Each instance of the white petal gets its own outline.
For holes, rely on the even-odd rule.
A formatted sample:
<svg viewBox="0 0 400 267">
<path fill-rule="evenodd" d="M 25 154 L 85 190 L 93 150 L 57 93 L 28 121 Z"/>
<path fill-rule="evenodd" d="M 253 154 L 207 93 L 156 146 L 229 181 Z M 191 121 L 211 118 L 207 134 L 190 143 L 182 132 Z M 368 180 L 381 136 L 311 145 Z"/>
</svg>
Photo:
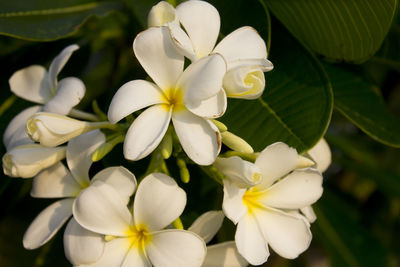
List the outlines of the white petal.
<svg viewBox="0 0 400 267">
<path fill-rule="evenodd" d="M 131 243 L 129 238 L 116 238 L 105 243 L 104 251 L 100 259 L 94 263 L 85 265 L 86 264 L 79 265 L 75 267 L 117 267 L 121 266 L 127 254 L 130 247 Z"/>
<path fill-rule="evenodd" d="M 273 185 L 268 189 L 265 192 L 258 200 L 266 206 L 284 209 L 297 209 L 305 207 L 314 203 L 321 197 L 323 191 L 322 184 L 322 176 L 318 171 L 311 169 L 304 170 L 296 170 L 284 178 Z"/>
<path fill-rule="evenodd" d="M 267 59 L 267 51 L 266 46 L 264 41 L 255 29 L 249 26 L 245 26 L 238 29 L 228 35 L 215 47 L 214 52 L 222 54 L 228 63 L 228 69 L 232 68 L 229 65 L 230 62 L 242 59 Z"/>
<path fill-rule="evenodd" d="M 68 141 L 73 138 L 79 135 L 92 129 L 90 123 L 85 121 L 76 120 L 63 115 L 61 115 L 54 113 L 39 112 L 32 116 L 27 122 L 26 131 L 31 138 L 44 146 L 51 147 L 57 146 Z"/>
<path fill-rule="evenodd" d="M 49 101 L 44 105 L 43 110 L 47 112 L 55 113 L 63 115 L 67 115 L 71 110 L 75 106 L 79 103 L 84 96 L 86 88 L 82 81 L 80 79 L 73 77 L 69 77 L 63 79 L 59 82 L 55 96 Z"/>
<path fill-rule="evenodd" d="M 325 172 L 328 167 L 330 166 L 331 162 L 331 152 L 330 148 L 328 144 L 324 138 L 321 138 L 317 144 L 307 152 L 317 164 L 317 168 L 321 173 Z"/>
<path fill-rule="evenodd" d="M 247 212 L 247 208 L 243 202 L 243 196 L 246 191 L 246 188 L 240 188 L 235 184 L 229 180 L 225 179 L 223 180 L 224 188 L 224 192 L 223 203 L 222 207 L 225 214 L 235 225 L 244 217 Z"/>
<path fill-rule="evenodd" d="M 41 66 L 37 65 L 33 65 L 17 71 L 13 74 L 9 80 L 9 84 L 12 92 L 16 95 L 26 100 L 33 102 L 42 104 L 52 97 L 52 93 L 51 89 L 48 84 L 47 79 L 47 73 L 45 68 Z"/>
<path fill-rule="evenodd" d="M 195 62 L 188 66 L 178 80 L 176 87 L 181 89 L 184 94 L 184 103 L 187 104 L 192 105 L 201 100 L 205 100 L 219 93 L 222 87 L 223 78 L 226 72 L 226 63 L 222 56 L 218 54 L 213 54 L 213 55 L 205 57 Z"/>
<path fill-rule="evenodd" d="M 168 26 L 169 31 L 170 29 L 170 34 L 173 42 L 178 52 L 188 58 L 193 62 L 197 60 L 198 58 L 194 51 L 193 45 L 192 42 L 189 37 L 186 33 L 180 26 L 178 23 L 172 23 L 168 24 Z"/>
<path fill-rule="evenodd" d="M 26 133 L 25 129 L 27 121 L 31 116 L 40 110 L 41 106 L 33 106 L 23 110 L 12 119 L 5 130 L 3 136 L 3 142 L 7 148 L 7 150 L 11 150 L 14 147 L 21 145 L 28 144 L 33 142 Z"/>
<path fill-rule="evenodd" d="M 203 238 L 205 243 L 208 243 L 213 238 L 220 228 L 223 222 L 224 216 L 223 212 L 221 211 L 210 211 L 203 214 L 194 221 L 192 225 L 188 228 L 188 230 L 197 234 L 202 238 Z"/>
<path fill-rule="evenodd" d="M 103 170 L 99 172 L 95 175 L 91 181 L 92 184 L 96 181 L 101 181 L 107 184 L 112 186 L 119 194 L 122 198 L 126 200 L 126 205 L 129 201 L 129 197 L 135 192 L 137 182 L 135 177 L 133 173 L 132 173 L 127 169 L 121 166 L 117 167 L 110 167 Z"/>
<path fill-rule="evenodd" d="M 87 229 L 97 233 L 108 235 L 122 236 L 126 236 L 129 229 L 130 229 L 131 215 L 124 200 L 120 197 L 117 191 L 111 186 L 100 181 L 96 181 L 86 189 L 77 197 L 73 207 L 73 211 L 74 217 L 80 225 Z"/>
<path fill-rule="evenodd" d="M 259 68 L 261 71 L 266 72 L 271 71 L 274 67 L 272 63 L 267 59 L 263 58 L 259 58 L 257 59 L 239 59 L 232 61 L 231 61 L 228 63 L 229 67 L 228 71 L 232 70 L 235 68 L 247 66 L 251 66 Z"/>
<path fill-rule="evenodd" d="M 198 58 L 208 55 L 212 50 L 216 42 L 219 33 L 220 25 L 220 19 L 218 11 L 210 4 L 204 1 L 187 1 L 177 6 L 176 10 L 179 19 L 189 36 L 192 42 Z"/>
<path fill-rule="evenodd" d="M 176 230 L 166 230 L 158 232 L 152 234 L 152 240 L 146 247 L 146 251 L 150 260 L 155 267 L 193 267 L 197 266 L 200 267 L 203 263 L 206 252 L 206 247 L 204 242 L 200 237 L 193 233 L 188 231 L 174 229 Z"/>
<path fill-rule="evenodd" d="M 162 229 L 171 223 L 180 216 L 183 211 L 186 204 L 186 194 L 171 177 L 161 173 L 152 173 L 144 178 L 138 187 L 134 202 L 134 215 L 135 225 L 142 224 L 146 225 L 149 231 L 156 231 Z"/>
<path fill-rule="evenodd" d="M 236 98 L 249 99 L 255 99 L 261 96 L 264 91 L 265 85 L 265 79 L 264 74 L 260 68 L 252 66 L 242 66 L 228 71 L 224 77 L 223 84 L 224 89 L 226 92 L 228 97 Z"/>
<path fill-rule="evenodd" d="M 151 264 L 142 250 L 137 248 L 134 246 L 132 246 L 129 250 L 123 262 L 120 266 L 123 267 L 149 267 L 153 266 Z"/>
<path fill-rule="evenodd" d="M 124 84 L 116 93 L 113 98 L 109 107 L 108 114 L 108 118 L 112 124 L 116 123 L 128 115 L 136 111 L 148 106 L 165 102 L 163 98 L 163 94 L 160 88 L 154 84 L 150 82 L 143 80 L 135 80 Z"/>
<path fill-rule="evenodd" d="M 133 160 L 140 160 L 148 155 L 158 146 L 165 134 L 168 128 L 171 117 L 171 109 L 166 105 L 156 105 L 147 109 L 137 117 L 130 127 L 126 135 L 124 143 L 124 155 L 126 159 Z"/>
<path fill-rule="evenodd" d="M 248 214 L 242 218 L 238 224 L 235 236 L 235 240 L 237 248 L 239 252 L 250 264 L 255 265 L 259 265 L 267 261 L 270 254 L 268 248 L 256 219 L 252 214 Z"/>
<path fill-rule="evenodd" d="M 44 147 L 38 144 L 32 144 L 30 145 L 24 145 L 16 147 L 9 151 L 4 155 L 2 159 L 3 163 L 3 170 L 5 174 L 12 177 L 16 177 L 29 178 L 34 176 L 42 170 L 51 166 L 58 162 L 64 158 L 66 153 L 66 147 L 56 147 L 52 148 Z"/>
<path fill-rule="evenodd" d="M 225 113 L 227 106 L 227 97 L 224 90 L 222 88 L 216 95 L 204 100 L 202 100 L 185 103 L 186 108 L 193 113 L 198 116 L 208 118 L 216 118 L 220 117 Z"/>
<path fill-rule="evenodd" d="M 45 209 L 36 217 L 27 230 L 24 235 L 23 240 L 23 244 L 26 249 L 35 249 L 41 246 L 47 242 L 52 238 L 68 219 L 72 213 L 72 205 L 75 199 L 71 198 L 67 198 L 56 202 L 49 206 Z"/>
<path fill-rule="evenodd" d="M 218 128 L 207 120 L 197 116 L 183 109 L 182 111 L 174 112 L 172 119 L 175 130 L 183 149 L 189 157 L 191 159 L 196 163 L 200 165 L 209 165 L 214 162 L 221 148 L 221 137 Z"/>
<path fill-rule="evenodd" d="M 255 164 L 260 167 L 262 174 L 262 182 L 256 187 L 260 190 L 266 189 L 271 185 L 278 179 L 284 176 L 296 168 L 298 161 L 298 155 L 296 150 L 281 142 L 277 142 L 266 147 L 260 154 L 256 160 Z"/>
<path fill-rule="evenodd" d="M 160 2 L 152 7 L 148 15 L 148 27 L 157 27 L 164 26 L 168 23 L 173 22 L 178 20 L 176 15 L 175 8 L 169 3 L 165 1 L 160 1 Z"/>
<path fill-rule="evenodd" d="M 54 165 L 44 170 L 37 175 L 33 180 L 31 192 L 31 196 L 37 198 L 48 198 L 71 197 L 75 197 L 79 193 L 82 188 L 76 181 L 71 174 L 67 169 L 62 163 L 59 162 Z"/>
<path fill-rule="evenodd" d="M 238 187 L 243 188 L 247 188 L 251 187 L 255 185 L 261 181 L 261 173 L 260 168 L 256 165 L 250 162 L 243 160 L 237 156 L 232 156 L 234 157 L 224 158 L 218 157 L 213 165 Z"/>
<path fill-rule="evenodd" d="M 265 239 L 270 246 L 276 253 L 285 258 L 291 259 L 295 258 L 309 247 L 312 237 L 309 227 L 309 223 L 303 218 L 299 216 L 296 216 L 273 209 L 259 209 L 255 208 L 254 212 L 263 235 Z"/>
<path fill-rule="evenodd" d="M 237 249 L 234 241 L 228 241 L 230 242 L 225 242 L 210 246 L 207 246 L 207 253 L 204 264 L 201 266 L 206 267 L 243 267 L 248 266 L 247 262 L 239 253 Z"/>
<path fill-rule="evenodd" d="M 148 29 L 145 31 L 138 34 L 133 43 L 133 48 L 135 55 L 144 69 L 158 86 L 164 90 L 174 88 L 177 80 L 183 70 L 184 61 L 184 57 L 177 52 L 172 42 L 169 30 L 165 27 L 154 27 Z"/>
<path fill-rule="evenodd" d="M 71 218 L 65 230 L 63 239 L 65 256 L 73 265 L 85 264 L 89 264 L 94 262 L 98 260 L 102 255 L 104 250 L 104 245 L 105 245 L 103 236 L 89 231 L 79 225 L 74 218 Z"/>
<path fill-rule="evenodd" d="M 49 84 L 51 88 L 55 89 L 57 85 L 57 76 L 66 63 L 69 59 L 73 52 L 80 48 L 79 47 L 79 46 L 75 44 L 68 46 L 61 51 L 53 60 L 49 68 Z"/>
<path fill-rule="evenodd" d="M 315 222 L 317 218 L 315 213 L 312 207 L 313 206 L 308 206 L 300 209 L 301 213 L 305 216 L 307 220 L 311 223 Z"/>
<path fill-rule="evenodd" d="M 83 186 L 87 186 L 89 183 L 89 170 L 92 164 L 91 156 L 96 149 L 105 142 L 105 137 L 103 133 L 99 130 L 94 130 L 81 135 L 69 141 L 67 147 L 67 153 L 66 157 L 68 166 L 73 176 L 77 182 Z"/>
</svg>

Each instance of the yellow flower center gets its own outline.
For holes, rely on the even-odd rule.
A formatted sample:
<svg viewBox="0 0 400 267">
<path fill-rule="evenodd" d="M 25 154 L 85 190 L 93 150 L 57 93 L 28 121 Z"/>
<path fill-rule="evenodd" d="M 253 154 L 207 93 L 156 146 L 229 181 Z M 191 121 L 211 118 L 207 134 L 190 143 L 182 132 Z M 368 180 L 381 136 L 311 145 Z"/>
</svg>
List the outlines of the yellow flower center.
<svg viewBox="0 0 400 267">
<path fill-rule="evenodd" d="M 256 208 L 266 208 L 259 202 L 259 198 L 265 194 L 265 192 L 263 191 L 254 191 L 250 189 L 244 193 L 242 200 L 244 205 L 247 206 L 248 210 L 249 213 L 253 213 L 255 207 Z"/>
<path fill-rule="evenodd" d="M 140 225 L 132 226 L 127 232 L 127 236 L 129 237 L 131 245 L 137 248 L 144 250 L 144 247 L 152 240 L 152 236 L 145 225 L 139 224 Z"/>
<path fill-rule="evenodd" d="M 166 102 L 166 108 L 168 109 L 172 107 L 173 111 L 177 111 L 184 108 L 183 100 L 183 96 L 182 91 L 180 88 L 174 88 L 170 89 L 166 89 L 164 92 L 163 99 L 164 102 Z"/>
</svg>

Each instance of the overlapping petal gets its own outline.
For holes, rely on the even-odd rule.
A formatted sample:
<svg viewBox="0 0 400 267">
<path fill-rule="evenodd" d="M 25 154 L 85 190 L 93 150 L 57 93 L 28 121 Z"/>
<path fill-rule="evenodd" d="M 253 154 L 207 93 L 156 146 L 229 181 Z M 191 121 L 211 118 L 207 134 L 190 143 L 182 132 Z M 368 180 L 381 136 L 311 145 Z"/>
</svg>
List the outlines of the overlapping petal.
<svg viewBox="0 0 400 267">
<path fill-rule="evenodd" d="M 192 0 L 194 1 L 187 1 L 177 6 L 176 12 L 180 21 L 190 38 L 192 42 L 194 50 L 198 58 L 209 55 L 210 54 L 216 42 L 219 33 L 220 25 L 220 19 L 218 11 L 210 4 L 204 1 Z"/>
<path fill-rule="evenodd" d="M 143 224 L 147 226 L 150 232 L 159 230 L 167 226 L 180 216 L 183 211 L 186 204 L 186 194 L 177 184 L 173 179 L 166 175 L 161 173 L 154 173 L 147 176 L 140 184 L 136 193 L 134 204 L 134 215 L 135 225 Z"/>
<path fill-rule="evenodd" d="M 313 147 L 307 152 L 316 163 L 316 166 L 318 170 L 322 173 L 326 171 L 326 169 L 330 166 L 331 162 L 331 157 L 332 157 L 329 145 L 328 144 L 324 138 L 321 138 L 315 146 Z"/>
<path fill-rule="evenodd" d="M 27 230 L 24 235 L 23 240 L 23 244 L 26 249 L 34 249 L 40 247 L 53 237 L 56 233 L 68 219 L 72 214 L 72 207 L 74 200 L 73 198 L 68 198 L 56 202 L 49 206 L 45 209 L 36 217 Z"/>
<path fill-rule="evenodd" d="M 142 250 L 135 247 L 131 247 L 128 252 L 123 262 L 120 266 L 123 267 L 129 267 L 133 266 L 138 267 L 151 267 L 152 265 L 149 261 L 146 256 Z"/>
<path fill-rule="evenodd" d="M 227 99 L 225 91 L 222 88 L 216 95 L 204 100 L 193 101 L 185 103 L 186 108 L 195 115 L 206 118 L 211 118 L 211 119 L 220 117 L 225 113 L 227 106 Z"/>
<path fill-rule="evenodd" d="M 204 262 L 202 267 L 243 267 L 248 266 L 247 261 L 240 255 L 237 249 L 234 241 L 230 241 L 221 243 L 215 245 L 207 246 L 207 254 Z"/>
<path fill-rule="evenodd" d="M 143 32 L 138 34 L 133 43 L 133 49 L 136 56 L 142 66 L 156 84 L 163 90 L 174 88 L 177 80 L 183 71 L 184 59 L 182 55 L 178 54 L 171 40 L 169 30 L 165 27 L 152 27 Z"/>
<path fill-rule="evenodd" d="M 98 260 L 102 256 L 104 249 L 105 244 L 103 236 L 89 231 L 79 225 L 74 218 L 71 218 L 65 230 L 63 239 L 64 243 L 64 250 L 66 258 L 74 265 L 87 264 L 93 263 Z"/>
<path fill-rule="evenodd" d="M 243 202 L 243 196 L 246 191 L 246 188 L 240 188 L 233 182 L 227 179 L 223 179 L 224 188 L 223 209 L 224 213 L 233 223 L 237 224 L 241 219 L 247 212 L 247 208 Z"/>
<path fill-rule="evenodd" d="M 126 83 L 117 91 L 113 98 L 109 107 L 108 113 L 108 117 L 111 123 L 116 123 L 128 115 L 136 111 L 148 106 L 156 104 L 165 103 L 165 98 L 162 91 L 159 87 L 152 83 L 144 80 L 135 80 Z"/>
<path fill-rule="evenodd" d="M 67 169 L 62 163 L 59 162 L 54 165 L 44 170 L 37 175 L 33 180 L 31 192 L 31 197 L 42 198 L 52 198 L 71 197 L 75 197 L 82 189 L 81 185 L 77 183 L 75 179 Z"/>
<path fill-rule="evenodd" d="M 183 110 L 178 112 L 174 112 L 172 119 L 176 133 L 185 152 L 194 162 L 200 165 L 209 165 L 214 162 L 221 148 L 221 138 L 219 130 L 213 124 L 206 120 L 193 114 L 187 110 Z"/>
<path fill-rule="evenodd" d="M 150 154 L 158 145 L 160 143 L 168 128 L 171 117 L 172 109 L 166 105 L 156 105 L 147 109 L 137 117 L 130 127 L 126 135 L 124 145 L 124 157 L 131 160 L 138 160 L 143 158 Z"/>
<path fill-rule="evenodd" d="M 224 216 L 223 212 L 221 211 L 210 211 L 203 214 L 194 221 L 192 225 L 188 228 L 188 231 L 194 232 L 202 238 L 203 238 L 204 242 L 207 243 L 213 238 L 220 228 L 223 222 Z"/>
<path fill-rule="evenodd" d="M 100 181 L 96 181 L 91 186 L 86 189 L 77 197 L 73 206 L 73 211 L 74 217 L 80 225 L 87 229 L 97 233 L 108 235 L 122 236 L 126 236 L 127 232 L 130 228 L 131 218 L 131 214 L 126 206 L 125 200 L 119 196 L 119 193 L 111 186 Z"/>
<path fill-rule="evenodd" d="M 188 231 L 173 229 L 175 230 L 168 230 L 152 233 L 152 240 L 146 248 L 147 255 L 154 266 L 173 267 L 190 267 L 201 266 L 203 262 L 206 253 L 206 249 L 204 241 L 200 237 L 193 233 Z"/>
<path fill-rule="evenodd" d="M 265 85 L 265 79 L 264 74 L 261 69 L 256 66 L 241 66 L 228 71 L 223 80 L 223 86 L 226 93 L 228 97 L 234 98 L 251 99 L 255 99 L 261 96 L 264 91 Z"/>
<path fill-rule="evenodd" d="M 178 17 L 177 19 L 175 8 L 169 3 L 165 1 L 160 1 L 160 2 L 152 7 L 148 15 L 148 27 L 158 27 L 163 26 L 168 23 L 173 23 L 174 21 L 177 25 L 178 23 Z"/>
<path fill-rule="evenodd" d="M 59 73 L 71 56 L 73 52 L 80 48 L 79 47 L 79 46 L 75 44 L 68 46 L 61 51 L 53 60 L 49 68 L 48 77 L 48 82 L 50 87 L 54 90 L 56 89 L 57 83 L 57 76 Z"/>
</svg>

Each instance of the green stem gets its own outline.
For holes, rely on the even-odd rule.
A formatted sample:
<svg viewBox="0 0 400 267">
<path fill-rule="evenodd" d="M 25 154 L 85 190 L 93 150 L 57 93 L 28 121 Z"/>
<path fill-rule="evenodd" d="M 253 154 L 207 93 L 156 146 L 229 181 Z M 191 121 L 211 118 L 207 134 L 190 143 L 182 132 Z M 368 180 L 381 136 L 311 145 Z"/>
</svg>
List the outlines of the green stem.
<svg viewBox="0 0 400 267">
<path fill-rule="evenodd" d="M 69 116 L 79 119 L 90 121 L 98 122 L 99 121 L 99 117 L 94 114 L 90 113 L 75 109 L 72 109 L 69 114 Z"/>
</svg>

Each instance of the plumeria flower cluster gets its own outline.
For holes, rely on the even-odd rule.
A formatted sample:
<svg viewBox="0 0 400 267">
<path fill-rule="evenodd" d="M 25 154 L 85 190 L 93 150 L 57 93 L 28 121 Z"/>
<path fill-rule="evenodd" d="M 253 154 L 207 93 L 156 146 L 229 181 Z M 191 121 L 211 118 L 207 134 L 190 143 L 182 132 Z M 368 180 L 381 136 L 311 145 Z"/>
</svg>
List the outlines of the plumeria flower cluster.
<svg viewBox="0 0 400 267">
<path fill-rule="evenodd" d="M 36 217 L 25 233 L 23 243 L 26 249 L 35 249 L 45 244 L 67 223 L 64 233 L 64 248 L 67 259 L 75 266 L 111 267 L 116 266 L 212 266 L 235 267 L 264 264 L 270 255 L 269 247 L 281 256 L 292 260 L 307 249 L 312 239 L 310 228 L 316 217 L 311 206 L 322 196 L 322 174 L 330 164 L 330 150 L 324 139 L 303 155 L 282 142 L 271 144 L 258 153 L 243 139 L 228 131 L 228 127 L 216 120 L 225 114 L 229 98 L 256 99 L 263 94 L 265 86 L 264 72 L 272 70 L 273 64 L 268 60 L 266 44 L 254 28 L 246 26 L 235 30 L 216 44 L 219 35 L 220 21 L 218 11 L 205 1 L 189 0 L 175 7 L 163 1 L 152 7 L 148 17 L 149 28 L 138 34 L 133 43 L 133 53 L 149 77 L 128 82 L 120 87 L 112 99 L 106 116 L 97 106 L 93 114 L 74 109 L 84 96 L 85 86 L 78 78 L 70 77 L 57 82 L 57 76 L 78 45 L 68 46 L 54 59 L 48 70 L 36 65 L 17 71 L 9 80 L 11 91 L 22 98 L 41 104 L 24 110 L 11 121 L 3 137 L 7 152 L 3 157 L 3 172 L 11 177 L 33 178 L 31 196 L 37 198 L 59 198 Z M 201 215 L 185 230 L 181 220 L 189 196 L 169 174 L 165 159 L 174 156 L 183 182 L 188 184 L 190 176 L 187 164 L 199 165 L 208 175 L 221 184 L 224 196 L 219 210 L 209 211 Z M 137 161 L 151 155 L 148 171 L 137 180 L 134 174 L 123 166 L 106 167 L 90 178 L 89 172 L 93 163 L 102 159 L 118 144 L 123 142 L 123 156 L 128 160 Z M 235 239 L 216 244 L 214 238 L 226 216 L 236 227 Z M 225 153 L 220 155 L 223 143 Z"/>
</svg>

